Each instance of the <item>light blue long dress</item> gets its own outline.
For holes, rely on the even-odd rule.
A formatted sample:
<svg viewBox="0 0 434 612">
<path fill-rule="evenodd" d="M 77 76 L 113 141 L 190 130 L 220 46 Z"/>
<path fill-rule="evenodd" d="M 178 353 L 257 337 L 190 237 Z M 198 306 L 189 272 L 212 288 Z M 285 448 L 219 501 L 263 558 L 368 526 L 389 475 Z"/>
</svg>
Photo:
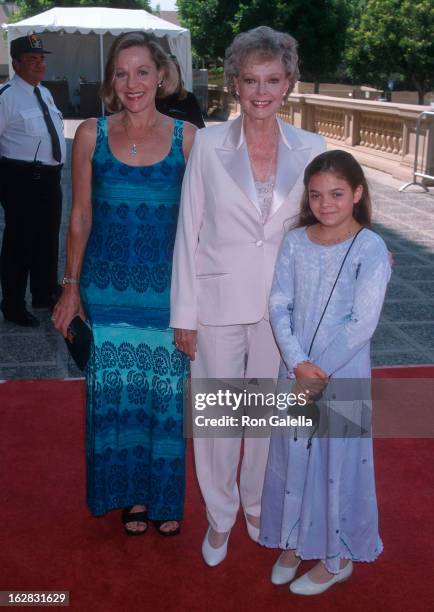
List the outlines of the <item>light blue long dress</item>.
<svg viewBox="0 0 434 612">
<path fill-rule="evenodd" d="M 184 466 L 185 444 L 183 437 L 183 383 L 187 370 L 187 359 L 173 346 L 173 333 L 169 326 L 170 286 L 172 257 L 182 182 L 185 166 L 182 144 L 184 122 L 175 120 L 170 153 L 160 162 L 147 166 L 131 166 L 116 159 L 109 148 L 106 118 L 100 118 L 97 127 L 97 140 L 92 162 L 92 199 L 93 221 L 81 276 L 81 292 L 85 309 L 92 326 L 94 346 L 86 374 L 87 390 L 87 502 L 93 514 L 101 515 L 112 509 L 141 504 L 147 505 L 150 520 L 182 519 L 185 481 Z"/>
<path fill-rule="evenodd" d="M 329 572 L 338 573 L 340 558 L 358 561 L 374 561 L 384 548 L 378 532 L 378 518 L 371 437 L 313 437 L 310 448 L 305 438 L 296 436 L 290 427 L 284 434 L 273 432 L 271 441 L 262 499 L 260 543 L 268 547 L 291 549 L 302 559 L 323 559 Z M 321 367 L 333 379 L 369 379 L 371 375 L 370 341 L 378 322 L 390 273 L 387 249 L 382 239 L 369 229 L 363 229 L 354 242 L 314 342 L 310 360 Z M 293 369 L 298 363 L 307 360 L 310 343 L 351 240 L 332 246 L 316 245 L 307 237 L 306 228 L 298 228 L 287 233 L 278 257 L 270 300 L 270 318 L 282 357 L 279 378 L 293 377 Z"/>
</svg>

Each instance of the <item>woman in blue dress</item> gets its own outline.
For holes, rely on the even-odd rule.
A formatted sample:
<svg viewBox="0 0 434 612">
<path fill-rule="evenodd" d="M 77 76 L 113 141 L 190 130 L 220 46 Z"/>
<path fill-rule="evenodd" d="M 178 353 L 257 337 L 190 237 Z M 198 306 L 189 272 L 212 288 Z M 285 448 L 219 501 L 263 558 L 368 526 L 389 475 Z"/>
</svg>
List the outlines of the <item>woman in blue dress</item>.
<svg viewBox="0 0 434 612">
<path fill-rule="evenodd" d="M 290 591 L 304 596 L 322 593 L 335 583 L 348 579 L 353 570 L 353 561 L 374 561 L 384 548 L 378 532 L 378 519 L 370 425 L 370 341 L 378 322 L 390 273 L 390 265 L 386 247 L 381 237 L 370 229 L 370 202 L 368 188 L 362 169 L 351 155 L 343 151 L 330 151 L 315 158 L 306 169 L 304 178 L 305 190 L 302 206 L 300 227 L 289 232 L 284 240 L 277 260 L 270 300 L 270 319 L 282 358 L 280 379 L 294 378 L 296 393 L 324 391 L 320 403 L 329 420 L 325 437 L 314 435 L 314 428 L 274 431 L 271 441 L 262 499 L 260 543 L 266 546 L 283 549 L 272 570 L 272 581 L 275 585 L 291 582 Z M 303 559 L 319 559 L 319 563 L 306 574 L 291 583 Z"/>
<path fill-rule="evenodd" d="M 79 126 L 74 141 L 72 159 L 73 200 L 68 242 L 63 294 L 54 312 L 54 325 L 66 337 L 70 321 L 77 315 L 90 321 L 93 335 L 92 354 L 86 370 L 87 394 L 87 502 L 92 513 L 98 517 L 115 508 L 123 508 L 122 520 L 128 536 L 145 534 L 148 519 L 153 521 L 162 535 L 177 535 L 183 511 L 184 485 L 184 442 L 182 429 L 183 385 L 187 368 L 185 358 L 173 344 L 173 335 L 169 327 L 169 298 L 172 255 L 182 180 L 195 129 L 192 125 L 171 119 L 157 112 L 154 98 L 171 94 L 177 86 L 177 70 L 157 43 L 141 31 L 123 34 L 115 40 L 109 53 L 101 95 L 112 116 L 87 120 Z"/>
</svg>

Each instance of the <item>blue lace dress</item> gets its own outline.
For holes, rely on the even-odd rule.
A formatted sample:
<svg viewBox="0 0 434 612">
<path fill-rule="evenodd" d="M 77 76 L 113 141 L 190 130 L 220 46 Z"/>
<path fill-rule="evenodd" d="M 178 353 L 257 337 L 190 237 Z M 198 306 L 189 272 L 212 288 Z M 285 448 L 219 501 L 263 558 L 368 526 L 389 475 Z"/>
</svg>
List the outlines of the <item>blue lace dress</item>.
<svg viewBox="0 0 434 612">
<path fill-rule="evenodd" d="M 172 332 L 169 328 L 169 299 L 172 256 L 182 181 L 185 166 L 182 148 L 183 122 L 175 121 L 170 152 L 161 162 L 143 167 L 130 166 L 116 159 L 109 148 L 107 133 L 107 118 L 98 119 L 96 147 L 93 157 L 92 196 L 93 221 L 81 275 L 82 300 L 93 331 L 94 348 L 87 369 L 87 423 L 86 444 L 87 466 L 87 501 L 93 515 L 102 515 L 112 509 L 138 504 L 146 504 L 151 520 L 182 519 L 185 483 L 184 464 L 185 445 L 182 432 L 183 386 L 187 368 L 186 358 L 174 348 Z"/>
</svg>

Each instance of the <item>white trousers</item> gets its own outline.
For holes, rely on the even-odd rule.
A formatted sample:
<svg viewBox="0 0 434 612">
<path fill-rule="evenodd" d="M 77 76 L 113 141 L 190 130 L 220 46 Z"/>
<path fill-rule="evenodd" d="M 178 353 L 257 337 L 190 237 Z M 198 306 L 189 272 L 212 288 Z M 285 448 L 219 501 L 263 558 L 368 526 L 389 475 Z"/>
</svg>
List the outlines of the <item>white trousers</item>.
<svg viewBox="0 0 434 612">
<path fill-rule="evenodd" d="M 241 500 L 245 513 L 256 517 L 260 516 L 261 497 L 269 446 L 269 438 L 244 437 L 244 446 L 240 474 L 240 487 L 237 486 L 237 472 L 240 459 L 241 438 L 194 438 L 194 447 L 196 471 L 200 487 L 206 506 L 209 523 L 217 532 L 228 532 L 234 524 Z M 269 321 L 264 319 L 254 324 L 223 326 L 198 326 L 196 360 L 191 363 L 191 378 L 277 378 L 280 360 L 280 356 L 274 339 Z"/>
</svg>

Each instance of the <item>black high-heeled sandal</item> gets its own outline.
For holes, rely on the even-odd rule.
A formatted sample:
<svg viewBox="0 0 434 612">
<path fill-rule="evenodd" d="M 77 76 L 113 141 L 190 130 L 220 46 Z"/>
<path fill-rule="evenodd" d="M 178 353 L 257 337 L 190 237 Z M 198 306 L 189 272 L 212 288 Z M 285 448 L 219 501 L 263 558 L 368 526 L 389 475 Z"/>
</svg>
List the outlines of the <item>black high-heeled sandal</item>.
<svg viewBox="0 0 434 612">
<path fill-rule="evenodd" d="M 151 521 L 155 526 L 159 534 L 163 536 L 175 536 L 179 534 L 181 530 L 180 522 L 176 519 L 166 519 L 164 520 L 153 520 Z M 167 531 L 161 529 L 162 525 L 169 522 L 177 522 L 179 526 L 174 529 Z"/>
<path fill-rule="evenodd" d="M 131 510 L 134 506 L 130 506 L 122 509 L 121 519 L 124 526 L 125 533 L 129 536 L 140 536 L 144 535 L 147 531 L 148 527 L 148 515 L 147 510 L 132 513 Z M 128 529 L 126 525 L 132 522 L 140 522 L 146 525 L 145 529 L 141 530 L 136 530 Z"/>
</svg>

